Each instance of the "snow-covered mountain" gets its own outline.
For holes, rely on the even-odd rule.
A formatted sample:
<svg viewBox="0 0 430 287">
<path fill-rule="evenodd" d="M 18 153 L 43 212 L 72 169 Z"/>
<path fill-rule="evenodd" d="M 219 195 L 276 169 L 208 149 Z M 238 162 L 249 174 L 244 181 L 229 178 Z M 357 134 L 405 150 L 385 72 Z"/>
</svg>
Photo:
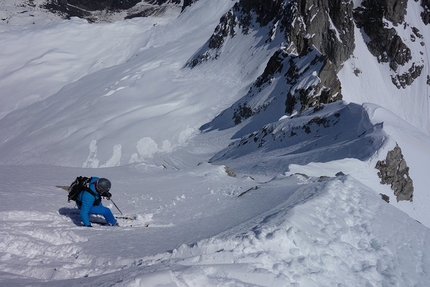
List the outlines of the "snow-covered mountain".
<svg viewBox="0 0 430 287">
<path fill-rule="evenodd" d="M 428 3 L 424 1 L 262 1 L 200 0 L 196 1 L 142 1 L 139 5 L 162 5 L 161 12 L 148 17 L 118 20 L 131 11 L 107 11 L 94 23 L 75 17 L 66 20 L 48 11 L 45 1 L 0 1 L 0 54 L 2 66 L 0 73 L 0 175 L 1 179 L 0 228 L 0 286 L 249 286 L 429 286 L 430 244 L 426 164 L 430 159 L 429 114 Z M 132 223 L 124 221 L 121 228 L 100 227 L 81 228 L 79 216 L 58 185 L 69 185 L 78 174 L 111 178 L 115 203 L 105 202 L 117 215 L 120 211 L 137 219 Z M 88 5 L 85 1 L 50 1 L 50 4 L 63 5 Z M 90 4 L 115 5 L 122 1 L 95 1 Z M 141 1 L 123 1 L 125 6 Z"/>
<path fill-rule="evenodd" d="M 86 20 L 90 22 L 98 22 L 115 21 L 134 18 L 161 15 L 168 13 L 172 10 L 184 9 L 192 4 L 193 0 L 180 1 L 180 0 L 79 0 L 69 0 L 65 1 L 59 0 L 26 0 L 24 1 L 2 1 L 2 11 L 0 12 L 1 20 L 9 23 L 15 23 L 18 25 L 28 22 L 33 23 L 35 19 L 40 20 L 40 15 L 44 15 L 41 18 L 50 19 L 56 18 L 69 19 L 73 17 L 78 17 Z"/>
</svg>

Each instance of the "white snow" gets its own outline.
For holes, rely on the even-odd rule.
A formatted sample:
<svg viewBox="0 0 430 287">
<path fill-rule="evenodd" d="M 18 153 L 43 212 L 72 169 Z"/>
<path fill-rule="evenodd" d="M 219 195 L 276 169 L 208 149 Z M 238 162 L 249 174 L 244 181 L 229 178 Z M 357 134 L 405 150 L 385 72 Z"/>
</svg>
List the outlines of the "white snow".
<svg viewBox="0 0 430 287">
<path fill-rule="evenodd" d="M 240 146 L 238 136 L 244 127 L 256 132 L 264 128 L 251 121 L 235 127 L 200 132 L 200 128 L 247 93 L 251 84 L 263 71 L 266 63 L 279 43 L 264 45 L 257 31 L 230 38 L 219 59 L 209 61 L 192 69 L 184 67 L 186 62 L 205 45 L 222 16 L 236 3 L 229 0 L 199 0 L 182 14 L 170 12 L 164 16 L 94 24 L 76 18 L 66 21 L 41 13 L 12 13 L 15 6 L 0 0 L 1 19 L 0 26 L 0 276 L 0 286 L 176 286 L 430 286 L 430 222 L 427 165 L 430 161 L 427 60 L 422 75 L 411 87 L 399 90 L 392 84 L 388 68 L 377 63 L 365 46 L 360 32 L 356 30 L 357 48 L 340 73 L 345 101 L 328 106 L 317 115 L 325 116 L 341 113 L 343 122 L 333 128 L 308 134 L 303 132 L 295 139 L 268 143 L 263 150 L 251 145 Z M 57 185 L 69 185 L 78 175 L 107 177 L 113 182 L 112 199 L 124 214 L 136 217 L 134 221 L 120 220 L 120 228 L 96 225 L 92 228 L 82 228 L 77 210 Z M 414 183 L 414 202 L 397 202 L 389 186 L 380 184 L 375 166 L 396 144 L 400 145 Z M 307 122 L 316 115 L 273 116 L 265 121 L 279 133 Z M 419 4 L 409 0 L 408 21 L 418 25 L 413 16 Z M 412 53 L 427 57 L 430 41 Z M 103 201 L 117 216 L 120 212 L 111 201 Z M 429 27 L 419 26 L 421 34 L 430 35 Z M 381 199 L 380 193 L 390 195 L 390 205 Z M 357 77 L 354 73 L 355 67 L 361 70 Z"/>
</svg>

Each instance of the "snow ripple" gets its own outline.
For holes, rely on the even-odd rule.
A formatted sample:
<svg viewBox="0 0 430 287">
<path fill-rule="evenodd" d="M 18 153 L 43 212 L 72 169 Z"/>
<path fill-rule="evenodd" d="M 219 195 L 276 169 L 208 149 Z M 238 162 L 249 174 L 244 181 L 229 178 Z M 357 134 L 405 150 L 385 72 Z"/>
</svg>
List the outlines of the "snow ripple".
<svg viewBox="0 0 430 287">
<path fill-rule="evenodd" d="M 18 275 L 22 275 L 39 279 L 57 279 L 73 277 L 74 272 L 85 273 L 81 266 L 88 263 L 89 257 L 81 255 L 81 249 L 77 243 L 86 242 L 88 239 L 77 234 L 74 231 L 60 228 L 66 224 L 60 215 L 50 213 L 15 211 L 9 212 L 0 212 L 0 219 L 2 226 L 0 233 L 1 242 L 0 243 L 0 269 L 6 272 Z M 14 263 L 10 265 L 11 259 Z"/>
<path fill-rule="evenodd" d="M 177 264 L 187 268 L 174 272 L 175 279 L 189 286 L 345 286 L 351 286 L 351 281 L 356 286 L 416 286 L 423 282 L 410 282 L 411 277 L 405 276 L 397 263 L 406 246 L 408 250 L 423 250 L 424 242 L 419 239 L 421 235 L 402 238 L 395 228 L 381 226 L 378 218 L 396 211 L 374 194 L 366 194 L 366 187 L 359 188 L 354 180 L 345 178 L 328 180 L 318 195 L 291 208 L 289 204 L 282 204 L 265 217 L 250 231 L 245 231 L 231 239 L 225 235 L 201 241 L 191 246 L 184 245 L 173 251 L 172 259 Z M 423 254 L 411 254 L 411 268 L 407 272 L 423 274 Z M 410 224 L 416 226 L 410 230 L 410 235 L 420 229 L 419 224 L 410 219 Z M 307 187 L 297 193 L 302 195 L 311 192 L 312 187 Z M 378 234 L 383 227 L 383 233 L 392 235 L 385 239 Z"/>
</svg>

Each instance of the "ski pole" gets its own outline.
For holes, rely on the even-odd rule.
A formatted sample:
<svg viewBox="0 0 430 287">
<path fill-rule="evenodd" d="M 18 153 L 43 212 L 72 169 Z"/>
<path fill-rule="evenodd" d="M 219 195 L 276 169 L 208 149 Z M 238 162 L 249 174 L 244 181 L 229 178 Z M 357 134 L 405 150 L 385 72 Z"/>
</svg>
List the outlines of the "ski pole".
<svg viewBox="0 0 430 287">
<path fill-rule="evenodd" d="M 119 211 L 122 216 L 123 214 L 121 211 L 112 199 L 110 199 L 111 201 L 118 210 Z"/>
</svg>

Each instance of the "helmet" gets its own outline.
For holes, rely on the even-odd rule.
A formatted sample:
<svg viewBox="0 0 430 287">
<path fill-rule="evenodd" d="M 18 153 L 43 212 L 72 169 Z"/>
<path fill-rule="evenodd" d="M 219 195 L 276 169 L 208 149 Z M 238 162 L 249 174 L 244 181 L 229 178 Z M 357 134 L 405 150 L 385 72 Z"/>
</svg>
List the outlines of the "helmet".
<svg viewBox="0 0 430 287">
<path fill-rule="evenodd" d="M 108 179 L 104 178 L 100 178 L 96 183 L 96 187 L 98 192 L 107 192 L 109 191 L 111 187 L 111 183 Z"/>
</svg>

